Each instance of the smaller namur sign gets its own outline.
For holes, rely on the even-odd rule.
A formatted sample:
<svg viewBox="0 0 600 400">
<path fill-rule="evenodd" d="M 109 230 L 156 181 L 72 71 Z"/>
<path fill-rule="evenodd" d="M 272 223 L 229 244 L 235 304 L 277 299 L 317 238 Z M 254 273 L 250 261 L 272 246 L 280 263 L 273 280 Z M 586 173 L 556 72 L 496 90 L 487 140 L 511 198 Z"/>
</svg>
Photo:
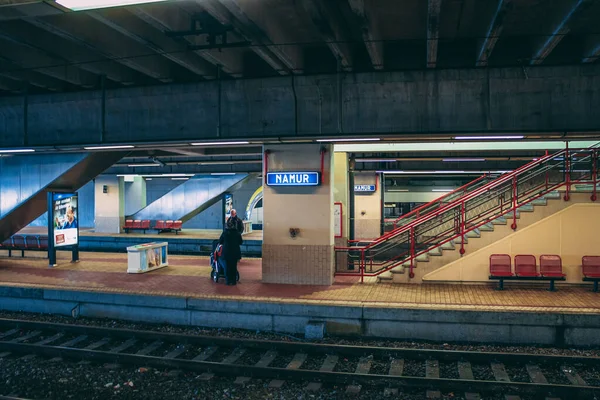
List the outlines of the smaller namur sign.
<svg viewBox="0 0 600 400">
<path fill-rule="evenodd" d="M 354 192 L 375 192 L 375 185 L 354 185 Z"/>
<path fill-rule="evenodd" d="M 267 174 L 267 185 L 272 186 L 315 186 L 320 185 L 319 172 L 272 172 Z"/>
</svg>

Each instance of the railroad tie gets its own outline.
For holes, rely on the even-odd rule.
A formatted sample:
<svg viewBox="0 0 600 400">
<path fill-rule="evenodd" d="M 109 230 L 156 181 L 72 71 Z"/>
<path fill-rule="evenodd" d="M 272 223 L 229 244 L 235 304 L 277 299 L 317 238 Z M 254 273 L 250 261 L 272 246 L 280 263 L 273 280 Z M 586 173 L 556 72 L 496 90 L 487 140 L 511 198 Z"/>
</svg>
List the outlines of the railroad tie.
<svg viewBox="0 0 600 400">
<path fill-rule="evenodd" d="M 436 360 L 426 360 L 426 378 L 435 379 L 439 379 L 440 375 L 439 374 L 439 362 Z M 426 397 L 429 399 L 437 399 L 441 397 L 440 391 L 436 390 L 426 390 Z"/>
<path fill-rule="evenodd" d="M 327 355 L 322 365 L 319 370 L 321 372 L 332 372 L 334 369 L 338 361 L 338 355 Z M 317 391 L 321 389 L 323 383 L 317 382 L 310 382 L 306 387 L 307 390 L 312 391 Z"/>
<path fill-rule="evenodd" d="M 563 366 L 561 366 L 561 370 L 565 375 L 572 385 L 581 386 L 588 386 L 587 382 L 574 370 L 574 368 Z"/>
<path fill-rule="evenodd" d="M 547 384 L 548 382 L 544 375 L 543 374 L 539 366 L 531 364 L 527 364 L 526 369 L 533 383 L 542 384 Z"/>
<path fill-rule="evenodd" d="M 174 359 L 186 351 L 186 347 L 183 345 L 178 345 L 176 348 L 164 356 L 164 358 L 169 359 Z"/>
<path fill-rule="evenodd" d="M 368 374 L 371 368 L 372 362 L 372 358 L 368 357 L 362 357 L 359 361 L 355 370 L 355 374 Z M 361 385 L 348 385 L 346 389 L 346 393 L 349 394 L 356 395 L 360 393 L 361 389 Z"/>
<path fill-rule="evenodd" d="M 392 359 L 389 370 L 388 375 L 395 376 L 402 376 L 404 367 L 404 360 L 402 359 Z"/>
<path fill-rule="evenodd" d="M 471 364 L 469 362 L 459 361 L 457 365 L 458 365 L 459 378 L 465 380 L 474 380 L 474 376 L 472 370 Z M 481 397 L 479 393 L 465 392 L 465 400 L 480 400 Z"/>
<path fill-rule="evenodd" d="M 211 346 L 206 348 L 199 354 L 199 355 L 194 358 L 193 357 L 193 361 L 205 361 L 213 355 L 218 349 L 219 348 L 215 346 Z"/>
<path fill-rule="evenodd" d="M 246 351 L 246 349 L 240 348 L 235 348 L 233 352 L 222 361 L 223 364 L 234 364 Z"/>
<path fill-rule="evenodd" d="M 106 344 L 110 342 L 111 340 L 110 338 L 106 337 L 89 345 L 84 349 L 89 350 L 94 350 L 101 347 Z"/>
<path fill-rule="evenodd" d="M 0 334 L 0 339 L 2 339 L 6 337 L 8 337 L 20 331 L 18 330 L 20 329 L 15 328 Z"/>
<path fill-rule="evenodd" d="M 71 340 L 61 344 L 60 346 L 63 347 L 71 347 L 87 339 L 89 337 L 86 335 L 81 335 Z"/>
<path fill-rule="evenodd" d="M 48 338 L 42 340 L 35 343 L 35 345 L 46 345 L 56 341 L 57 340 L 61 339 L 64 335 L 64 333 L 58 333 Z"/>
<path fill-rule="evenodd" d="M 510 379 L 507 373 L 503 364 L 501 363 L 491 363 L 491 366 L 493 374 L 496 380 L 496 381 L 505 382 L 510 382 Z"/>
<path fill-rule="evenodd" d="M 19 343 L 30 339 L 40 335 L 43 332 L 39 331 L 33 331 L 23 336 L 11 340 L 8 342 L 15 343 Z"/>
<path fill-rule="evenodd" d="M 25 361 L 34 359 L 38 356 L 35 354 L 30 354 L 22 356 L 19 360 Z"/>
<path fill-rule="evenodd" d="M 294 370 L 299 369 L 306 359 L 308 354 L 302 353 L 296 353 L 293 358 L 286 367 L 286 369 Z M 269 382 L 269 388 L 281 388 L 285 381 L 276 379 Z"/>
<path fill-rule="evenodd" d="M 268 367 L 268 365 L 277 357 L 277 353 L 278 352 L 271 350 L 267 352 L 261 357 L 261 359 L 254 365 L 257 367 Z"/>
<path fill-rule="evenodd" d="M 3 358 L 7 357 L 11 355 L 11 352 L 3 352 L 1 353 L 0 354 L 0 359 Z"/>
<path fill-rule="evenodd" d="M 116 353 L 121 352 L 133 346 L 134 346 L 137 341 L 136 339 L 130 339 L 120 345 L 110 350 L 110 352 L 114 352 Z"/>
<path fill-rule="evenodd" d="M 521 400 L 520 396 L 512 395 L 505 395 L 505 400 Z"/>
<path fill-rule="evenodd" d="M 163 345 L 163 342 L 159 340 L 160 341 L 155 341 L 149 345 L 139 350 L 136 354 L 139 355 L 147 355 L 156 350 Z"/>
</svg>

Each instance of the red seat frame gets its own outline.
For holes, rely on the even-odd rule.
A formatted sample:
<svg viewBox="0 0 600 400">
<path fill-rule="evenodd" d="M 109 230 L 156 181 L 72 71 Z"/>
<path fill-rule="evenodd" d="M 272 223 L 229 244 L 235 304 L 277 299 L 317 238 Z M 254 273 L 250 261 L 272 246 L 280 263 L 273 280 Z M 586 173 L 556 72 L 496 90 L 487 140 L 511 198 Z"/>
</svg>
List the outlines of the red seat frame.
<svg viewBox="0 0 600 400">
<path fill-rule="evenodd" d="M 556 255 L 540 255 L 540 272 L 541 276 L 546 277 L 564 277 L 567 275 L 562 272 L 562 260 L 560 256 Z"/>
<path fill-rule="evenodd" d="M 535 256 L 531 255 L 516 255 L 514 263 L 515 263 L 515 275 L 519 277 L 539 277 L 540 275 L 537 269 L 537 261 Z"/>
<path fill-rule="evenodd" d="M 493 277 L 511 277 L 515 275 L 512 273 L 511 262 L 511 257 L 507 254 L 492 254 L 490 257 L 490 275 Z"/>
</svg>

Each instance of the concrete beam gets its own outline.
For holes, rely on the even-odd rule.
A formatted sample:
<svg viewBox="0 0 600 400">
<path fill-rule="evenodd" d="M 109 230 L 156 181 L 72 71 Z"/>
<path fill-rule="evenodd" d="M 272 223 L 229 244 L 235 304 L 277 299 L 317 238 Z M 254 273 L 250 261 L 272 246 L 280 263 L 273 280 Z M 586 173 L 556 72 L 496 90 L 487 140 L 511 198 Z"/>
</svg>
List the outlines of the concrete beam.
<svg viewBox="0 0 600 400">
<path fill-rule="evenodd" d="M 85 47 L 97 53 L 101 56 L 115 61 L 152 78 L 165 82 L 172 82 L 171 69 L 168 60 L 155 55 L 149 56 L 150 52 L 148 49 L 132 48 L 119 33 L 104 30 L 102 35 L 98 35 L 89 25 L 94 25 L 94 20 L 84 13 L 70 13 L 67 20 L 63 19 L 63 15 L 54 17 L 50 19 L 28 18 L 24 20 L 39 28 Z"/>
<path fill-rule="evenodd" d="M 490 24 L 483 40 L 480 45 L 476 62 L 476 66 L 480 67 L 487 66 L 489 58 L 501 34 L 504 27 L 504 20 L 506 15 L 512 7 L 512 0 L 498 0 L 498 5 L 492 17 Z"/>
<path fill-rule="evenodd" d="M 451 135 L 459 133 L 496 134 L 551 132 L 575 132 L 596 132 L 600 130 L 600 123 L 594 110 L 600 109 L 600 64 L 530 68 L 526 77 L 521 68 L 465 69 L 441 69 L 372 73 L 354 73 L 346 77 L 341 94 L 344 102 L 339 110 L 338 74 L 297 77 L 294 81 L 286 77 L 239 80 L 223 80 L 220 85 L 213 81 L 190 84 L 164 85 L 106 90 L 104 142 L 99 144 L 161 143 L 166 140 L 187 143 L 211 140 L 228 141 L 242 140 L 289 141 L 309 138 L 369 135 L 401 137 L 408 135 Z M 53 146 L 86 144 L 87 137 L 81 133 L 100 126 L 102 106 L 100 90 L 82 92 L 29 96 L 29 146 L 40 146 L 51 141 Z M 23 116 L 1 123 L 0 148 L 22 142 Z M 0 97 L 0 115 L 21 115 L 22 98 Z M 221 120 L 218 112 L 219 90 L 221 94 Z M 344 128 L 340 135 L 338 123 L 339 119 Z M 215 135 L 220 122 L 220 136 Z"/>
<path fill-rule="evenodd" d="M 383 45 L 377 31 L 377 22 L 373 20 L 369 10 L 365 3 L 365 0 L 348 0 L 351 9 L 355 15 L 362 34 L 363 39 L 372 63 L 374 69 L 379 70 L 383 69 L 384 65 L 383 58 Z"/>
<path fill-rule="evenodd" d="M 117 8 L 109 8 L 87 13 L 92 18 L 140 44 L 152 51 L 194 73 L 208 79 L 216 79 L 216 68 L 195 54 L 187 51 L 187 46 L 170 38 L 165 36 L 162 31 L 154 29 L 142 20 L 136 17 L 126 10 Z"/>
<path fill-rule="evenodd" d="M 582 63 L 592 63 L 596 61 L 600 58 L 600 35 L 590 35 L 586 40 L 584 46 L 584 55 L 582 59 Z"/>
<path fill-rule="evenodd" d="M 343 23 L 338 13 L 331 9 L 332 4 L 328 2 L 319 0 L 302 0 L 302 4 L 308 13 L 314 24 L 317 28 L 333 54 L 340 62 L 343 70 L 348 71 L 352 71 L 352 55 L 349 47 L 347 34 L 344 32 Z"/>
<path fill-rule="evenodd" d="M 135 7 L 130 10 L 132 13 L 160 32 L 167 31 L 181 31 L 189 28 L 191 16 L 181 9 L 171 6 L 167 9 L 163 8 L 158 8 L 164 5 L 163 4 L 149 4 L 142 7 Z M 210 63 L 216 66 L 221 66 L 223 72 L 233 77 L 240 78 L 243 76 L 243 65 L 241 52 L 222 52 L 218 50 L 204 50 L 194 52 Z M 181 39 L 180 42 L 186 45 L 190 44 L 194 45 L 199 43 L 190 36 Z"/>
<path fill-rule="evenodd" d="M 97 54 L 88 48 L 78 44 L 59 36 L 49 34 L 34 27 L 26 25 L 21 21 L 0 22 L 0 33 L 19 43 L 35 48 L 52 56 L 67 60 L 81 69 L 97 75 L 106 75 L 108 79 L 126 85 L 134 84 L 137 77 L 135 72 L 131 69 L 121 64 L 109 60 Z"/>
<path fill-rule="evenodd" d="M 439 23 L 441 8 L 441 4 L 442 0 L 428 0 L 427 34 L 427 68 L 435 68 L 437 61 L 439 30 Z"/>
<path fill-rule="evenodd" d="M 230 25 L 247 40 L 252 42 L 255 46 L 252 48 L 265 62 L 282 75 L 285 75 L 291 72 L 298 73 L 302 73 L 302 66 L 301 55 L 297 46 L 274 46 L 274 42 L 269 37 L 256 23 L 252 21 L 239 5 L 237 0 L 197 0 L 198 4 L 223 25 Z M 256 3 L 252 3 L 254 7 Z"/>
<path fill-rule="evenodd" d="M 73 66 L 66 60 L 56 58 L 29 45 L 19 43 L 10 37 L 0 33 L 0 54 L 10 60 L 24 68 L 31 69 L 38 72 L 75 85 L 90 88 L 97 86 L 99 80 L 98 76 L 82 70 Z"/>
<path fill-rule="evenodd" d="M 24 83 L 8 78 L 4 77 L 0 77 L 0 90 L 9 91 L 9 92 L 18 93 L 23 91 L 24 87 Z"/>
<path fill-rule="evenodd" d="M 570 24 L 586 11 L 594 2 L 594 0 L 574 0 L 574 3 L 565 15 L 562 15 L 560 20 L 553 30 L 551 35 L 543 40 L 542 44 L 535 51 L 530 62 L 531 65 L 538 65 L 543 63 L 548 56 L 560 42 L 566 34 L 567 35 L 570 31 Z"/>
<path fill-rule="evenodd" d="M 0 56 L 0 75 L 8 78 L 29 83 L 34 86 L 53 91 L 59 91 L 64 89 L 64 84 L 59 80 L 37 72 L 25 69 L 19 65 L 4 57 Z"/>
</svg>

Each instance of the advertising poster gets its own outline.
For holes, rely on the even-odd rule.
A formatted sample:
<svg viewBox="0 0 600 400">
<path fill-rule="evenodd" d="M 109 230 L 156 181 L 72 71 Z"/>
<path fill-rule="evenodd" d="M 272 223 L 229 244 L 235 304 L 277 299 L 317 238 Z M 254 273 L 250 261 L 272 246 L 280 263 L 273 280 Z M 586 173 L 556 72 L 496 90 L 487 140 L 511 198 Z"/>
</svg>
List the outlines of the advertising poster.
<svg viewBox="0 0 600 400">
<path fill-rule="evenodd" d="M 77 194 L 72 193 L 68 194 L 60 193 L 55 193 L 53 197 L 53 222 L 54 230 L 53 234 L 54 238 L 54 246 L 59 247 L 63 246 L 78 245 L 78 199 Z"/>
<path fill-rule="evenodd" d="M 151 249 L 147 249 L 146 252 L 147 267 L 148 269 L 156 267 L 160 265 L 161 265 L 161 248 L 153 248 Z"/>
<path fill-rule="evenodd" d="M 231 194 L 225 194 L 224 197 L 225 218 L 225 224 L 231 215 L 231 211 L 233 208 L 233 198 Z"/>
</svg>

